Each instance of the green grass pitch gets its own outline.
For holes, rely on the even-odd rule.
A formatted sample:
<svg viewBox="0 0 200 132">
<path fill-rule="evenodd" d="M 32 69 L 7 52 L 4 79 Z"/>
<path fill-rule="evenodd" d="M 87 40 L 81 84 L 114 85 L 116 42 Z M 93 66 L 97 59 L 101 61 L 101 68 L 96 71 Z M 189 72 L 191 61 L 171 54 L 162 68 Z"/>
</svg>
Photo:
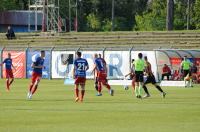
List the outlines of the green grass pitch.
<svg viewBox="0 0 200 132">
<path fill-rule="evenodd" d="M 96 97 L 93 85 L 93 81 L 88 81 L 86 87 L 86 95 L 83 103 L 75 103 L 74 100 L 73 86 L 63 86 L 63 80 L 42 80 L 38 90 L 31 101 L 26 99 L 27 92 L 30 80 L 26 79 L 16 79 L 10 92 L 6 92 L 5 87 L 5 80 L 0 79 L 0 132 L 200 132 L 200 86 L 196 85 L 192 88 L 186 88 L 166 87 L 162 88 L 166 91 L 167 95 L 165 99 L 162 98 L 158 91 L 149 84 L 149 89 L 151 93 L 151 98 L 140 100 L 135 98 L 132 94 L 132 89 L 126 91 L 120 86 L 112 87 L 115 91 L 115 96 L 111 97 L 105 88 L 103 90 L 103 97 Z"/>
</svg>

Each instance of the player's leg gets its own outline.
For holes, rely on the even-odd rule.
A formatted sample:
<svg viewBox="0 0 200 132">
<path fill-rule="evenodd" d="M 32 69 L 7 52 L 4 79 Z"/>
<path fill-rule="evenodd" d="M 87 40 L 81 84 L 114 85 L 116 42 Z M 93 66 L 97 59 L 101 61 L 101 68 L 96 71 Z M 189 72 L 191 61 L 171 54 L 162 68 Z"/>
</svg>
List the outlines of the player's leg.
<svg viewBox="0 0 200 132">
<path fill-rule="evenodd" d="M 163 98 L 165 98 L 166 94 L 162 89 L 156 82 L 155 76 L 153 74 L 151 77 L 151 82 L 155 87 L 162 95 Z"/>
<path fill-rule="evenodd" d="M 9 74 L 9 70 L 6 70 L 6 90 L 9 91 L 10 90 L 9 85 L 9 78 L 10 78 Z"/>
<path fill-rule="evenodd" d="M 30 99 L 32 98 L 32 90 L 34 85 L 37 78 L 36 74 L 33 72 L 32 75 L 31 82 L 29 86 L 29 91 L 27 95 L 27 98 Z"/>
<path fill-rule="evenodd" d="M 81 78 L 81 85 L 80 83 L 81 89 L 81 95 L 80 100 L 82 103 L 85 93 L 85 86 L 86 78 Z"/>
<path fill-rule="evenodd" d="M 147 78 L 144 83 L 143 88 L 145 92 L 145 95 L 143 97 L 145 98 L 150 97 L 150 94 L 146 86 L 148 84 L 151 82 L 150 77 L 151 76 L 147 76 Z"/>
<path fill-rule="evenodd" d="M 81 84 L 80 87 L 81 85 L 81 95 L 80 100 L 82 103 L 85 93 L 85 84 Z"/>
<path fill-rule="evenodd" d="M 78 102 L 79 100 L 79 85 L 77 84 L 75 84 L 75 91 L 74 89 L 75 95 L 75 102 Z"/>
<path fill-rule="evenodd" d="M 95 77 L 95 85 L 94 83 L 96 91 L 98 92 L 98 77 Z"/>
<path fill-rule="evenodd" d="M 10 90 L 9 83 L 9 78 L 6 78 L 6 88 L 8 92 Z"/>
<path fill-rule="evenodd" d="M 100 80 L 98 78 L 98 92 L 96 96 L 102 96 L 102 92 L 101 94 L 102 89 L 102 85 Z"/>
<path fill-rule="evenodd" d="M 79 82 L 80 84 L 79 80 L 80 81 L 78 76 L 75 80 L 74 94 L 75 96 L 75 102 L 78 102 L 79 100 Z"/>
<path fill-rule="evenodd" d="M 137 97 L 142 98 L 142 92 L 143 86 L 144 82 L 143 84 L 144 79 L 143 76 L 143 72 L 141 72 L 139 76 L 139 90 L 138 94 L 139 92 L 139 96 Z"/>
<path fill-rule="evenodd" d="M 38 76 L 35 82 L 34 87 L 31 93 L 32 93 L 32 96 L 36 91 L 40 82 L 40 77 Z"/>
<path fill-rule="evenodd" d="M 184 70 L 183 72 L 183 76 L 185 84 L 185 87 L 187 87 L 189 82 L 188 83 L 189 74 L 189 70 Z"/>
<path fill-rule="evenodd" d="M 14 79 L 14 78 L 13 74 L 12 69 L 9 74 L 11 74 L 9 76 L 11 80 L 10 79 L 9 86 L 9 88 L 12 83 L 13 83 Z"/>
</svg>

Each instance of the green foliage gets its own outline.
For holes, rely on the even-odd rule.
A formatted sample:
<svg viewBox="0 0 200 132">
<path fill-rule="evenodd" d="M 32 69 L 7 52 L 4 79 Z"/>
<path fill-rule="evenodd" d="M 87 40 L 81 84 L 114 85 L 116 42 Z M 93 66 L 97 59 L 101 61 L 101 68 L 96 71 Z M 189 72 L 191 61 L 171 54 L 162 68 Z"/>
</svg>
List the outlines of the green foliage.
<svg viewBox="0 0 200 132">
<path fill-rule="evenodd" d="M 87 20 L 88 24 L 87 22 L 88 27 L 90 30 L 91 31 L 99 31 L 101 26 L 100 19 L 93 13 L 92 13 L 87 16 Z"/>
<path fill-rule="evenodd" d="M 150 4 L 148 10 L 141 15 L 136 15 L 136 19 L 137 27 L 136 25 L 135 30 L 145 30 L 149 31 L 154 30 L 163 30 L 165 29 L 166 21 L 165 23 L 166 15 L 166 0 L 153 0 Z"/>
<path fill-rule="evenodd" d="M 103 23 L 102 26 L 102 31 L 111 31 L 112 27 L 112 23 L 109 19 L 105 19 L 102 23 Z"/>
<path fill-rule="evenodd" d="M 200 29 L 200 0 L 196 0 L 194 7 L 195 15 L 194 19 L 195 23 L 196 29 Z"/>
<path fill-rule="evenodd" d="M 165 30 L 166 24 L 166 8 L 167 0 L 151 0 L 151 2 L 147 2 L 150 0 L 115 0 L 115 7 L 114 30 L 118 31 L 131 30 L 149 30 L 147 31 L 156 30 Z M 112 0 L 77 0 L 78 2 L 77 6 L 78 14 L 78 23 L 79 31 L 110 31 L 112 26 L 111 24 L 112 4 Z M 181 30 L 186 29 L 187 21 L 187 4 L 188 0 L 175 0 L 174 11 L 174 30 Z M 0 0 L 0 11 L 13 10 L 28 10 L 28 0 Z M 191 18 L 190 24 L 191 29 L 200 29 L 200 0 L 190 0 L 191 4 L 190 18 Z M 68 18 L 69 10 L 69 0 L 60 0 L 60 14 L 62 18 Z M 71 6 L 72 26 L 76 13 L 76 0 L 71 0 Z"/>
</svg>

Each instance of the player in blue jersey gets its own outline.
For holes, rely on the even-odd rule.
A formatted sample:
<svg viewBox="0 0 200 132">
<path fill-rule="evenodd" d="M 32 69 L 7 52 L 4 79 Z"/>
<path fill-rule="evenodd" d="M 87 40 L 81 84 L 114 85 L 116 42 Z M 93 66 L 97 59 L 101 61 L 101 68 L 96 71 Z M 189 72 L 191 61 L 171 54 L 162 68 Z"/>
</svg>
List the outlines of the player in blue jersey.
<svg viewBox="0 0 200 132">
<path fill-rule="evenodd" d="M 93 73 L 96 69 L 97 73 L 98 87 L 98 92 L 97 96 L 102 96 L 102 92 L 101 94 L 102 88 L 102 84 L 108 89 L 111 96 L 115 95 L 114 94 L 114 90 L 112 89 L 111 88 L 107 81 L 107 69 L 105 64 L 106 64 L 104 60 L 101 58 L 97 56 L 99 55 L 95 54 L 94 55 L 94 67 L 92 71 Z"/>
<path fill-rule="evenodd" d="M 77 58 L 76 59 L 74 62 L 73 76 L 75 80 L 75 101 L 78 102 L 80 100 L 82 102 L 84 97 L 85 91 L 86 74 L 86 72 L 89 68 L 89 66 L 87 60 L 83 58 L 81 58 L 81 54 L 82 56 L 81 52 L 77 52 L 76 55 Z M 81 88 L 81 96 L 79 96 L 79 84 Z"/>
<path fill-rule="evenodd" d="M 33 62 L 31 66 L 33 69 L 32 75 L 32 79 L 31 83 L 29 87 L 29 91 L 27 97 L 29 99 L 31 99 L 33 94 L 35 93 L 38 87 L 38 85 L 42 76 L 42 69 L 46 67 L 44 65 L 45 51 L 41 51 L 41 52 L 40 56 L 37 56 Z"/>
<path fill-rule="evenodd" d="M 10 85 L 13 83 L 14 79 L 12 68 L 14 68 L 16 70 L 12 63 L 11 54 L 12 53 L 8 53 L 8 57 L 2 62 L 1 67 L 4 63 L 5 64 L 5 68 L 6 78 L 6 86 L 8 92 L 10 89 Z"/>
</svg>

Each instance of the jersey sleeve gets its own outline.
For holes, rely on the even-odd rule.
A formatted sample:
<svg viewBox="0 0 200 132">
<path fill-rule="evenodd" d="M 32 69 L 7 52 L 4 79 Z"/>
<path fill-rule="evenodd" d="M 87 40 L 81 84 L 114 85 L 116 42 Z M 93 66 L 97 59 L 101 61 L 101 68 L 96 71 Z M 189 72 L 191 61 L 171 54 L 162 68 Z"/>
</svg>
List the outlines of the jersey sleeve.
<svg viewBox="0 0 200 132">
<path fill-rule="evenodd" d="M 4 59 L 3 63 L 6 63 L 7 59 Z"/>
</svg>

